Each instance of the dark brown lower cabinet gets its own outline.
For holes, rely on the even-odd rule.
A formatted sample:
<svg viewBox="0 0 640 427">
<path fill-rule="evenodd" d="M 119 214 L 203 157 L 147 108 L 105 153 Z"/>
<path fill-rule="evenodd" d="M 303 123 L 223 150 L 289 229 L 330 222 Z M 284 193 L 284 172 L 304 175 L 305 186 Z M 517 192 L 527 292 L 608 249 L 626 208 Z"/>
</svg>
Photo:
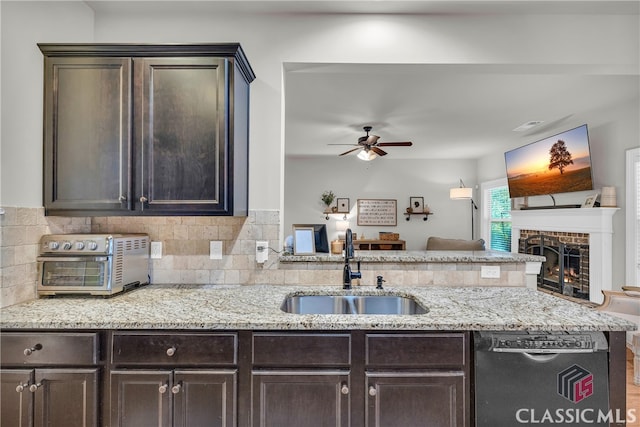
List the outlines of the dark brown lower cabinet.
<svg viewBox="0 0 640 427">
<path fill-rule="evenodd" d="M 0 373 L 2 384 L 0 426 L 30 427 L 51 426 L 79 427 L 98 426 L 98 399 L 99 369 L 94 367 L 89 369 L 3 369 Z"/>
<path fill-rule="evenodd" d="M 236 394 L 237 374 L 235 370 L 176 370 L 171 371 L 163 370 L 115 370 L 111 372 L 111 425 L 123 427 L 165 426 L 170 427 L 204 426 L 219 427 L 229 427 L 236 426 L 236 407 L 235 398 Z"/>
<path fill-rule="evenodd" d="M 312 426 L 323 427 L 346 427 L 350 425 L 350 380 L 348 371 L 305 371 L 283 370 L 281 371 L 253 371 L 252 376 L 252 400 L 253 426 L 258 427 Z"/>
<path fill-rule="evenodd" d="M 464 373 L 460 371 L 443 372 L 409 372 L 405 373 L 395 372 L 366 373 L 367 388 L 366 399 L 366 420 L 365 425 L 369 427 L 388 426 L 409 426 L 454 427 L 464 425 L 465 383 Z"/>
</svg>

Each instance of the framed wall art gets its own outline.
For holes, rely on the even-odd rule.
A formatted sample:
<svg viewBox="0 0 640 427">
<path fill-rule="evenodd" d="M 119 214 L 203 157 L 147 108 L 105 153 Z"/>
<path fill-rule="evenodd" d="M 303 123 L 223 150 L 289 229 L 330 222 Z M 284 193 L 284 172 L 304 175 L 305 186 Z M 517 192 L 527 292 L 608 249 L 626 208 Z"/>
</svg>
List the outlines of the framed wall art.
<svg viewBox="0 0 640 427">
<path fill-rule="evenodd" d="M 422 197 L 410 197 L 410 206 L 412 210 L 413 213 L 420 213 L 424 212 L 424 198 Z"/>
<path fill-rule="evenodd" d="M 337 198 L 337 213 L 349 213 L 350 211 L 350 202 L 349 198 Z"/>
<path fill-rule="evenodd" d="M 397 200 L 393 199 L 357 199 L 357 226 L 397 226 Z"/>
</svg>

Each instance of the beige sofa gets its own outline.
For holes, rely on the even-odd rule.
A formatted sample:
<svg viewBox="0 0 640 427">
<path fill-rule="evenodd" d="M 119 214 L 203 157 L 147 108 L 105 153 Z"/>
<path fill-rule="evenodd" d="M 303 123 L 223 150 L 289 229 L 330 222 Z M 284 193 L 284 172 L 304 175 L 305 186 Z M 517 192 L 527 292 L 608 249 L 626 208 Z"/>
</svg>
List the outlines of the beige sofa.
<svg viewBox="0 0 640 427">
<path fill-rule="evenodd" d="M 485 241 L 482 239 L 473 240 L 453 239 L 444 238 L 431 236 L 427 239 L 426 250 L 444 250 L 467 251 L 481 251 L 485 250 Z"/>
</svg>

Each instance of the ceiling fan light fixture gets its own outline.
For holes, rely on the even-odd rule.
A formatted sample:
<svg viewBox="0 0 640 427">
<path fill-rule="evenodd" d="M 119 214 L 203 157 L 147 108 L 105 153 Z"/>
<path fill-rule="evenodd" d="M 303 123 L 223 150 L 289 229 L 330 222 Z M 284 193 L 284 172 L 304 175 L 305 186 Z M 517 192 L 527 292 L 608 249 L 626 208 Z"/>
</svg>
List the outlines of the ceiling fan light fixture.
<svg viewBox="0 0 640 427">
<path fill-rule="evenodd" d="M 362 150 L 358 153 L 357 157 L 362 160 L 365 161 L 370 161 L 378 157 L 378 156 L 374 151 L 370 150 Z"/>
</svg>

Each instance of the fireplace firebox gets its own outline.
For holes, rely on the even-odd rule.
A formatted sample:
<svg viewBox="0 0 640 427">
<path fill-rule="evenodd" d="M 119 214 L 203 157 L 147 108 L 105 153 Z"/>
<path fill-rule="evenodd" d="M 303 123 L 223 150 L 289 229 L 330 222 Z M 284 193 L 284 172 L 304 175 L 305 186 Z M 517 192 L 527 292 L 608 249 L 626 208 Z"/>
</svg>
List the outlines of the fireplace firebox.
<svg viewBox="0 0 640 427">
<path fill-rule="evenodd" d="M 538 280 L 538 287 L 573 297 L 589 300 L 589 244 L 575 243 L 576 239 L 570 236 L 563 241 L 559 236 L 553 236 L 541 233 L 525 235 L 519 239 L 519 252 L 528 254 L 545 256 L 546 260 L 542 265 Z M 574 242 L 566 242 L 570 239 Z"/>
</svg>

